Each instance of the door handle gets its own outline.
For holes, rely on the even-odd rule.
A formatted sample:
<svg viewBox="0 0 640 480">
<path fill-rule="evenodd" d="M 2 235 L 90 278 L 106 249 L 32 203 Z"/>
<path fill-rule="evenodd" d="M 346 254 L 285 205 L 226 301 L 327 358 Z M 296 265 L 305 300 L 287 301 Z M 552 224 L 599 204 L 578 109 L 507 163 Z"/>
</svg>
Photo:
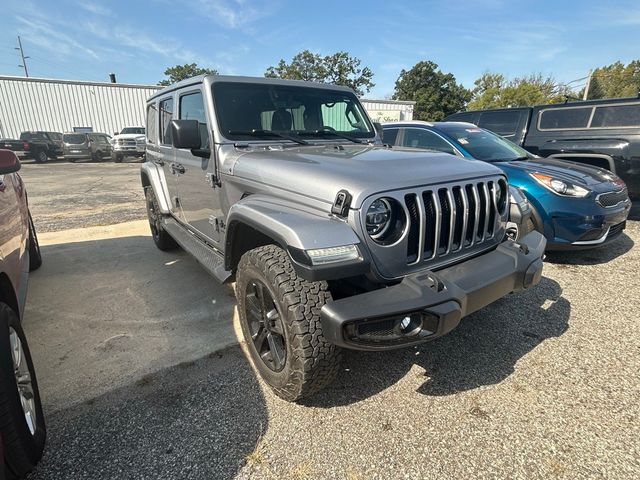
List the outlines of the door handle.
<svg viewBox="0 0 640 480">
<path fill-rule="evenodd" d="M 184 174 L 185 172 L 185 168 L 183 165 L 175 163 L 172 163 L 170 167 L 173 174 Z"/>
</svg>

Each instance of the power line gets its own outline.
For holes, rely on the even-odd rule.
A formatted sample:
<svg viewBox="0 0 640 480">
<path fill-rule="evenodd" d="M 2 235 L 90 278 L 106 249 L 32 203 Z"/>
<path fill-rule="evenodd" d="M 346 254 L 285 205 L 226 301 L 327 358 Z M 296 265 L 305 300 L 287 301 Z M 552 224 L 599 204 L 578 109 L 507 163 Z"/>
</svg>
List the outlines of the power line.
<svg viewBox="0 0 640 480">
<path fill-rule="evenodd" d="M 22 60 L 22 64 L 18 66 L 24 68 L 26 78 L 27 77 L 29 77 L 27 66 L 26 59 L 31 57 L 29 57 L 24 55 L 24 53 L 22 45 L 20 36 L 18 34 L 17 39 L 18 37 L 18 43 L 19 47 L 14 47 L 15 50 L 19 50 Z"/>
</svg>

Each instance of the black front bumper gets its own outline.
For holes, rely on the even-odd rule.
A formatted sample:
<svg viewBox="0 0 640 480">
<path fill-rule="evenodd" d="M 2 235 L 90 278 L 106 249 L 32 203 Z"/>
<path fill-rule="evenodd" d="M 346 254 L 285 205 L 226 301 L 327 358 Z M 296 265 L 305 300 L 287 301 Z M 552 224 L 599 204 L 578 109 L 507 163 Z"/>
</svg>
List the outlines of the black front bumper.
<svg viewBox="0 0 640 480">
<path fill-rule="evenodd" d="M 442 336 L 454 329 L 463 317 L 493 302 L 509 293 L 523 290 L 539 282 L 542 274 L 542 258 L 546 244 L 545 238 L 538 232 L 532 232 L 517 242 L 506 241 L 490 252 L 436 272 L 425 272 L 409 275 L 396 285 L 334 301 L 323 306 L 321 312 L 321 321 L 325 338 L 330 342 L 345 348 L 360 350 L 388 350 L 422 343 Z"/>
</svg>

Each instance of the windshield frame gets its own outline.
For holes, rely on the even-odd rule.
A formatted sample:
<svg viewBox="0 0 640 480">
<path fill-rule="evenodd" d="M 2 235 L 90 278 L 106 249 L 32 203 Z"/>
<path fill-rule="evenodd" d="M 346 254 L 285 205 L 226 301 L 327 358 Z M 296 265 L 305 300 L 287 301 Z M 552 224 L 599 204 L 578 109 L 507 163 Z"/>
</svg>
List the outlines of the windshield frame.
<svg viewBox="0 0 640 480">
<path fill-rule="evenodd" d="M 287 82 L 278 83 L 274 82 L 262 82 L 257 78 L 256 81 L 240 82 L 226 80 L 212 81 L 209 89 L 213 102 L 214 121 L 217 128 L 216 134 L 220 137 L 221 143 L 235 144 L 240 143 L 246 144 L 295 143 L 294 141 L 284 138 L 277 138 L 277 133 L 281 133 L 298 137 L 310 145 L 326 143 L 353 142 L 340 137 L 344 135 L 350 136 L 353 132 L 336 131 L 338 135 L 334 135 L 330 132 L 326 131 L 326 137 L 322 137 L 317 134 L 301 135 L 297 133 L 306 129 L 279 130 L 264 130 L 268 132 L 272 132 L 276 135 L 270 135 L 263 138 L 253 138 L 242 135 L 231 135 L 225 129 L 229 125 L 223 125 L 220 104 L 216 97 L 221 94 L 215 92 L 216 88 L 222 85 L 239 85 L 260 88 L 275 88 L 308 90 L 314 90 L 321 94 L 335 93 L 349 98 L 359 114 L 364 125 L 369 130 L 359 132 L 352 137 L 360 140 L 364 143 L 374 142 L 377 134 L 373 123 L 366 110 L 355 93 L 349 89 L 331 85 L 315 85 L 311 83 L 307 86 L 301 81 L 299 85 Z M 227 130 L 248 130 L 244 129 L 228 128 Z"/>
<path fill-rule="evenodd" d="M 454 124 L 454 122 L 450 122 L 449 125 L 442 125 L 439 129 L 441 133 L 447 137 L 449 141 L 453 143 L 456 148 L 467 153 L 474 159 L 490 163 L 514 161 L 536 158 L 535 156 L 513 142 L 489 130 L 471 124 L 467 125 L 459 124 Z M 467 130 L 469 129 L 478 130 L 489 135 L 495 139 L 500 147 L 508 149 L 512 149 L 517 152 L 513 158 L 507 158 L 485 159 L 476 157 L 472 151 L 458 140 L 458 136 L 454 133 L 455 129 Z"/>
</svg>

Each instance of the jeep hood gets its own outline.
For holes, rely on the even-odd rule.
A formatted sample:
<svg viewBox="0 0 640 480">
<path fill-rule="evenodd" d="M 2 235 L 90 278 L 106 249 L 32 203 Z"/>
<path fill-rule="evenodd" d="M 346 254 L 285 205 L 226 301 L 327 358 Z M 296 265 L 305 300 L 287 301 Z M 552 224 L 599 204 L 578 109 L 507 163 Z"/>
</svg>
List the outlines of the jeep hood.
<svg viewBox="0 0 640 480">
<path fill-rule="evenodd" d="M 508 173 L 508 169 L 518 169 L 530 173 L 537 172 L 552 176 L 582 186 L 591 187 L 606 182 L 610 182 L 616 178 L 611 172 L 599 168 L 565 160 L 561 160 L 549 158 L 536 158 L 530 160 L 505 162 L 497 163 Z"/>
<path fill-rule="evenodd" d="M 332 204 L 338 191 L 344 189 L 352 195 L 351 207 L 357 209 L 368 196 L 386 191 L 412 188 L 480 177 L 501 174 L 499 169 L 487 163 L 442 153 L 433 153 L 422 150 L 356 145 L 333 145 L 285 148 L 281 150 L 252 150 L 239 154 L 233 168 L 232 175 L 283 189 L 298 192 Z"/>
</svg>

